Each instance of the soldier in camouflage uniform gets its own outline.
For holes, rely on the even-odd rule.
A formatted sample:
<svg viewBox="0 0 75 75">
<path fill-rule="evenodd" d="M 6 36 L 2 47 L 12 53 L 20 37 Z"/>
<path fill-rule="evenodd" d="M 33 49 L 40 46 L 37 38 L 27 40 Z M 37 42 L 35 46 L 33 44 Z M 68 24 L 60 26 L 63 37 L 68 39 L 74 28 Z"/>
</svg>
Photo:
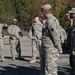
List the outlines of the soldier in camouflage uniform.
<svg viewBox="0 0 75 75">
<path fill-rule="evenodd" d="M 40 51 L 41 44 L 42 32 L 43 25 L 40 21 L 38 16 L 34 16 L 34 21 L 36 22 L 33 23 L 29 33 L 29 35 L 32 40 L 32 47 L 33 57 L 31 61 L 29 62 L 32 63 L 36 63 L 37 51 L 39 50 Z M 39 55 L 40 55 L 40 54 L 39 53 Z"/>
<path fill-rule="evenodd" d="M 43 56 L 40 50 L 40 55 L 41 59 L 40 57 L 41 61 L 40 59 L 41 64 L 40 62 L 40 67 L 41 71 L 40 69 L 40 75 L 44 75 L 45 74 L 44 70 L 45 72 L 44 65 L 45 67 L 45 62 L 44 58 L 45 60 L 44 54 Z M 44 28 L 45 27 L 46 19 L 43 15 L 41 11 L 39 15 L 40 19 L 41 23 L 42 21 L 43 27 Z"/>
<path fill-rule="evenodd" d="M 21 55 L 20 42 L 21 37 L 19 33 L 22 31 L 20 29 L 17 25 L 16 27 L 17 21 L 17 19 L 13 19 L 13 24 L 8 27 L 8 32 L 10 36 L 9 40 L 10 38 L 10 43 L 11 53 L 13 58 L 11 59 L 15 60 L 16 51 L 17 49 L 18 55 L 18 59 L 21 59 Z"/>
<path fill-rule="evenodd" d="M 64 51 L 65 45 L 65 40 L 67 40 L 67 34 L 65 30 L 64 30 L 62 26 L 60 26 L 60 34 L 61 44 Z"/>
<path fill-rule="evenodd" d="M 60 32 L 59 34 L 60 28 L 59 23 L 57 19 L 51 14 L 51 8 L 50 4 L 45 4 L 47 5 L 43 5 L 41 8 L 41 11 L 44 16 L 45 16 L 47 20 L 43 29 L 42 34 L 42 39 L 41 52 L 40 51 L 41 55 L 41 60 L 43 61 L 39 62 L 42 64 L 44 61 L 44 65 L 42 66 L 41 67 L 41 71 L 42 69 L 41 73 L 42 71 L 41 75 L 57 75 L 57 67 L 58 61 L 59 53 L 62 53 L 62 50 L 60 42 Z M 43 57 L 44 60 L 42 60 Z"/>
<path fill-rule="evenodd" d="M 68 38 L 69 43 L 68 41 L 69 45 L 70 56 L 69 60 L 70 58 L 70 65 L 72 69 L 72 73 L 73 71 L 72 75 L 75 75 L 75 8 L 73 8 L 71 9 L 72 13 L 70 15 L 70 19 L 74 20 L 69 22 L 73 22 L 69 24 L 71 25 L 70 29 L 69 27 Z"/>
<path fill-rule="evenodd" d="M 2 37 L 2 29 L 3 27 L 7 27 L 8 26 L 1 23 L 0 24 L 0 54 L 2 63 L 4 61 L 5 61 L 4 57 L 4 53 L 3 46 L 4 48 Z"/>
</svg>

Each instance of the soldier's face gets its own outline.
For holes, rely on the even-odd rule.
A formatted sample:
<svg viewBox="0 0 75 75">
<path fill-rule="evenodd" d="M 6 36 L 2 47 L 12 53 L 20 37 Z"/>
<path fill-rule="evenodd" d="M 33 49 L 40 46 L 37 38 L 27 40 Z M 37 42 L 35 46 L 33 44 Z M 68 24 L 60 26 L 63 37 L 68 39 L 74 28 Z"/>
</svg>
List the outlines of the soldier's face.
<svg viewBox="0 0 75 75">
<path fill-rule="evenodd" d="M 60 29 L 62 29 L 62 26 L 60 26 Z"/>
<path fill-rule="evenodd" d="M 70 20 L 70 15 L 65 16 L 67 17 L 67 20 Z"/>
<path fill-rule="evenodd" d="M 35 17 L 34 20 L 35 22 L 39 22 L 40 21 L 39 17 Z"/>
<path fill-rule="evenodd" d="M 18 23 L 15 21 L 12 23 L 15 25 Z"/>
<path fill-rule="evenodd" d="M 51 12 L 51 10 L 47 10 L 43 11 L 43 14 L 45 18 L 48 18 L 50 16 Z"/>
<path fill-rule="evenodd" d="M 70 18 L 73 19 L 73 13 L 70 13 Z"/>
</svg>

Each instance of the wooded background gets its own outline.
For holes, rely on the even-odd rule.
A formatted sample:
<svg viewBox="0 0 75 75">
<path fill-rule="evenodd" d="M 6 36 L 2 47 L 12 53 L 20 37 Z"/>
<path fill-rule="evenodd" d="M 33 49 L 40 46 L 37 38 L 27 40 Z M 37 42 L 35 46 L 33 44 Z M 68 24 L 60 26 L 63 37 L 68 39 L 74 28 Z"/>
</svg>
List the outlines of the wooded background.
<svg viewBox="0 0 75 75">
<path fill-rule="evenodd" d="M 4 23 L 5 22 L 10 25 L 12 23 L 12 19 L 15 18 L 19 19 L 18 20 L 18 24 L 21 28 L 21 29 L 25 31 L 25 30 L 29 30 L 30 26 L 31 26 L 32 20 L 33 15 L 38 14 L 40 10 L 40 8 L 43 4 L 50 3 L 52 7 L 53 13 L 59 20 L 62 26 L 63 24 L 63 27 L 67 27 L 68 25 L 68 20 L 67 22 L 65 16 L 66 18 L 66 13 L 73 7 L 75 7 L 75 0 L 0 0 L 0 22 Z"/>
</svg>

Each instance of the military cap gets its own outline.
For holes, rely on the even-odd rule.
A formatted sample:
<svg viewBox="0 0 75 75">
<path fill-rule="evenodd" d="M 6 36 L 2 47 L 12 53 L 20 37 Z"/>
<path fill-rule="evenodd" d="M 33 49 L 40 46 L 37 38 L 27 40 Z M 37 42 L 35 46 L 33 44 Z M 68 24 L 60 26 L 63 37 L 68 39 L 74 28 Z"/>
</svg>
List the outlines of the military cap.
<svg viewBox="0 0 75 75">
<path fill-rule="evenodd" d="M 42 6 L 41 9 L 46 10 L 48 10 L 52 8 L 50 4 L 46 4 Z"/>
<path fill-rule="evenodd" d="M 70 14 L 68 13 L 65 15 L 68 16 Z"/>
<path fill-rule="evenodd" d="M 72 8 L 73 13 L 75 13 L 75 8 Z"/>
<path fill-rule="evenodd" d="M 74 12 L 71 10 L 70 9 L 69 14 Z"/>
<path fill-rule="evenodd" d="M 14 18 L 13 21 L 17 21 L 18 20 Z"/>
</svg>

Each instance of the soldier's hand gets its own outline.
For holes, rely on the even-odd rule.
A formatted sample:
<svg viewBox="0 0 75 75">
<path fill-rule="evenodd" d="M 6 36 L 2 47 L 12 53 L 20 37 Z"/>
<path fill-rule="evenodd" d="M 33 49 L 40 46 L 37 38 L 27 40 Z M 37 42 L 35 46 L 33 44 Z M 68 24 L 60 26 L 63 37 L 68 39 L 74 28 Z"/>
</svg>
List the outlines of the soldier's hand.
<svg viewBox="0 0 75 75">
<path fill-rule="evenodd" d="M 17 38 L 16 34 L 13 34 L 14 37 Z"/>
<path fill-rule="evenodd" d="M 32 40 L 34 38 L 30 36 L 28 37 Z"/>
<path fill-rule="evenodd" d="M 30 37 L 31 41 L 33 38 Z"/>
<path fill-rule="evenodd" d="M 61 54 L 63 53 L 62 48 L 59 50 L 60 55 Z"/>
</svg>

